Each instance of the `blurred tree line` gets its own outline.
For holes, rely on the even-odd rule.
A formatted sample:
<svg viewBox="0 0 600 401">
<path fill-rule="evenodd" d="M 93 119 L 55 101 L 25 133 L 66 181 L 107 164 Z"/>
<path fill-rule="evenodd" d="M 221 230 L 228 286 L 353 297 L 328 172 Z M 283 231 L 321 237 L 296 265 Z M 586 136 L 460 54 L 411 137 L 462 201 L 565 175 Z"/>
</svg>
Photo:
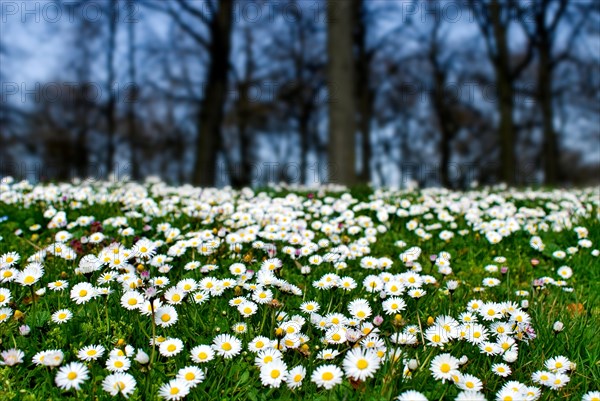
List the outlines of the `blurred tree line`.
<svg viewBox="0 0 600 401">
<path fill-rule="evenodd" d="M 19 46 L 0 37 L 0 59 L 12 61 L 0 71 L 2 89 L 0 173 L 60 180 L 86 176 L 103 177 L 113 171 L 138 179 L 157 174 L 170 181 L 209 186 L 228 183 L 237 187 L 276 181 L 312 184 L 326 180 L 352 185 L 366 182 L 398 186 L 412 179 L 422 184 L 461 188 L 476 180 L 482 183 L 504 182 L 519 185 L 542 183 L 552 185 L 597 182 L 600 157 L 600 3 L 593 0 L 466 0 L 462 1 L 294 0 L 265 1 L 221 0 L 93 0 L 102 17 L 91 18 L 84 12 L 92 0 L 55 1 L 56 6 L 69 11 L 71 19 L 48 25 L 48 32 L 63 39 L 61 67 L 48 82 L 15 82 L 10 72 L 28 59 Z"/>
</svg>

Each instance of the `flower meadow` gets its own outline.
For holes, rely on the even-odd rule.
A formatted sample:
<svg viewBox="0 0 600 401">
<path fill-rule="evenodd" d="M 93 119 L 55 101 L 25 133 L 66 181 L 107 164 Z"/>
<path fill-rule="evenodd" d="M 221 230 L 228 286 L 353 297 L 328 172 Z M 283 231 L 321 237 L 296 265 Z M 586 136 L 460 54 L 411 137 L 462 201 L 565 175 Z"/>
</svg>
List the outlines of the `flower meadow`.
<svg viewBox="0 0 600 401">
<path fill-rule="evenodd" d="M 599 277 L 600 209 L 598 189 L 547 190 L 481 186 L 461 193 L 442 189 L 394 190 L 322 186 L 315 190 L 274 186 L 259 190 L 208 189 L 170 185 L 152 178 L 143 183 L 83 181 L 59 184 L 32 184 L 3 178 L 0 191 L 0 400 L 114 400 L 257 400 L 284 399 L 329 400 L 600 400 L 600 326 Z"/>
</svg>

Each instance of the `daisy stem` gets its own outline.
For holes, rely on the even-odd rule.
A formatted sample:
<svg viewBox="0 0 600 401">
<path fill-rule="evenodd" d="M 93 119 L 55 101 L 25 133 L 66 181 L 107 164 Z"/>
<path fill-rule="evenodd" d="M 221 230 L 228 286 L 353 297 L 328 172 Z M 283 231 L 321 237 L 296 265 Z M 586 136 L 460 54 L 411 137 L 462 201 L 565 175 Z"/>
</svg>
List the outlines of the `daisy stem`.
<svg viewBox="0 0 600 401">
<path fill-rule="evenodd" d="M 110 322 L 108 310 L 108 294 L 105 299 L 105 314 L 107 329 L 107 335 L 110 335 Z"/>
<path fill-rule="evenodd" d="M 261 304 L 260 310 L 261 310 L 263 315 L 259 331 L 259 335 L 262 335 L 262 332 L 264 325 L 266 321 L 267 312 L 265 309 L 267 308 L 262 308 L 262 306 Z"/>
<path fill-rule="evenodd" d="M 416 306 L 416 310 L 417 318 L 419 326 L 420 333 L 422 341 L 423 347 L 425 350 L 425 344 L 423 332 L 422 325 L 419 313 L 418 303 L 418 299 L 417 298 Z"/>
<path fill-rule="evenodd" d="M 148 365 L 148 374 L 146 380 L 146 386 L 145 395 L 149 395 L 150 386 L 152 373 L 152 367 L 155 355 L 156 339 L 156 328 L 155 317 L 154 304 L 152 299 L 150 299 L 152 326 L 152 347 L 150 359 Z"/>
<path fill-rule="evenodd" d="M 35 298 L 35 294 L 33 286 L 30 286 L 30 289 L 32 301 L 32 311 L 35 312 L 36 306 Z"/>
</svg>

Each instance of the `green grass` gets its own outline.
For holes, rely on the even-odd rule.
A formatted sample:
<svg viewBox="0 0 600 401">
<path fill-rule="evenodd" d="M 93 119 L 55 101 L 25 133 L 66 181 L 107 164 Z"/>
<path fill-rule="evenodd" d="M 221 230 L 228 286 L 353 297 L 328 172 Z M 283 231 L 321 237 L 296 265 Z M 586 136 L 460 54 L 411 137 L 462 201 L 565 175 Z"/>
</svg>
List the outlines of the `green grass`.
<svg viewBox="0 0 600 401">
<path fill-rule="evenodd" d="M 156 398 L 160 386 L 174 377 L 179 368 L 192 365 L 188 351 L 197 344 L 210 344 L 217 333 L 230 333 L 233 323 L 244 321 L 250 326 L 248 332 L 237 336 L 243 341 L 243 353 L 230 360 L 217 357 L 203 367 L 207 378 L 190 392 L 189 400 L 261 400 L 284 399 L 329 400 L 390 400 L 406 390 L 419 390 L 431 400 L 453 399 L 460 391 L 455 385 L 433 380 L 427 363 L 436 355 L 447 352 L 458 358 L 465 354 L 469 361 L 459 371 L 478 376 L 483 383 L 485 396 L 490 400 L 509 379 L 532 386 L 531 373 L 544 369 L 544 360 L 561 354 L 577 365 L 567 385 L 559 390 L 542 389 L 541 400 L 580 399 L 587 392 L 600 389 L 600 290 L 600 262 L 589 253 L 600 244 L 600 227 L 593 195 L 587 194 L 584 202 L 592 207 L 590 215 L 572 224 L 587 227 L 592 246 L 560 261 L 552 257 L 552 251 L 578 245 L 574 230 L 539 232 L 547 247 L 542 253 L 529 247 L 530 233 L 519 231 L 492 246 L 483 235 L 471 231 L 446 242 L 437 238 L 437 229 L 430 240 L 422 240 L 405 226 L 410 219 L 390 214 L 386 232 L 377 236 L 377 241 L 371 245 L 371 256 L 391 258 L 395 263 L 389 271 L 394 274 L 408 271 L 398 257 L 403 250 L 394 245 L 399 239 L 422 249 L 420 260 L 426 274 L 432 274 L 439 282 L 435 285 L 425 285 L 426 295 L 418 301 L 402 295 L 408 306 L 402 315 L 405 325 L 427 325 L 428 318 L 447 314 L 457 319 L 471 299 L 499 302 L 529 300 L 528 310 L 538 337 L 526 343 L 519 342 L 519 359 L 511 365 L 513 374 L 505 379 L 491 373 L 490 365 L 502 361 L 502 356 L 487 357 L 466 341 L 453 341 L 442 350 L 421 345 L 403 347 L 403 359 L 416 359 L 421 363 L 410 379 L 402 378 L 403 362 L 384 362 L 373 378 L 361 383 L 344 380 L 330 391 L 319 389 L 309 380 L 313 368 L 328 362 L 341 366 L 343 354 L 332 361 L 316 361 L 317 350 L 327 347 L 319 341 L 322 334 L 307 321 L 302 330 L 310 339 L 307 354 L 292 349 L 283 354 L 288 367 L 303 365 L 308 373 L 301 388 L 291 391 L 283 384 L 278 388 L 263 387 L 253 354 L 247 351 L 247 343 L 258 334 L 275 339 L 275 313 L 301 314 L 298 307 L 305 300 L 315 300 L 322 306 L 320 313 L 339 312 L 349 316 L 346 306 L 352 299 L 367 298 L 375 314 L 386 317 L 379 331 L 389 348 L 388 336 L 398 330 L 391 317 L 383 314 L 379 297 L 368 293 L 362 287 L 363 277 L 380 272 L 360 268 L 360 259 L 348 260 L 348 267 L 337 273 L 355 278 L 359 286 L 349 293 L 339 289 L 320 291 L 310 285 L 322 275 L 336 271 L 330 263 L 321 263 L 307 276 L 300 274 L 296 261 L 281 252 L 282 242 L 277 243 L 283 266 L 276 275 L 303 289 L 303 296 L 294 296 L 272 289 L 279 306 L 259 305 L 258 313 L 246 319 L 227 303 L 235 296 L 233 288 L 199 306 L 188 301 L 176 306 L 180 321 L 168 328 L 156 327 L 157 335 L 180 338 L 185 343 L 185 350 L 171 359 L 156 355 L 152 369 L 133 361 L 130 371 L 138 383 L 131 400 L 150 400 Z M 0 350 L 18 348 L 25 353 L 24 363 L 11 367 L 0 367 L 0 399 L 44 400 L 75 399 L 79 400 L 112 399 L 102 388 L 102 381 L 109 372 L 103 367 L 107 356 L 94 363 L 86 363 L 91 375 L 79 391 L 63 391 L 54 384 L 56 369 L 32 365 L 31 357 L 41 350 L 62 349 L 65 355 L 63 364 L 77 360 L 76 351 L 85 345 L 101 344 L 109 351 L 120 341 L 151 353 L 152 319 L 121 307 L 119 301 L 122 291 L 117 282 L 110 283 L 113 294 L 79 306 L 69 299 L 69 293 L 48 291 L 32 303 L 29 290 L 13 282 L 0 284 L 11 291 L 13 298 L 10 308 L 24 313 L 19 319 L 12 317 L 0 325 Z M 53 237 L 60 229 L 46 229 L 49 220 L 42 216 L 49 202 L 35 202 L 25 208 L 21 202 L 10 204 L 0 202 L 0 216 L 8 216 L 8 220 L 0 224 L 0 255 L 13 250 L 21 255 L 20 268 L 24 267 L 28 256 L 54 242 Z M 202 279 L 206 274 L 182 269 L 191 260 L 220 265 L 210 277 L 231 278 L 228 267 L 233 263 L 245 260 L 248 268 L 257 271 L 266 254 L 246 245 L 241 254 L 235 256 L 223 245 L 215 255 L 203 256 L 189 250 L 171 263 L 174 267 L 167 275 L 173 285 L 183 278 Z M 49 255 L 44 262 L 45 274 L 35 286 L 36 290 L 59 278 L 68 280 L 71 286 L 87 279 L 73 272 L 83 254 L 97 253 L 113 239 L 128 247 L 133 247 L 134 238 L 120 236 L 115 228 L 104 225 L 105 242 L 97 245 L 86 244 L 74 262 Z M 185 232 L 224 227 L 226 217 L 217 217 L 213 223 L 204 224 L 197 218 L 170 212 L 147 223 L 140 218 L 128 218 L 129 225 L 140 236 L 145 223 L 153 228 L 143 234 L 152 239 L 164 239 L 156 230 L 157 223 L 168 222 Z M 81 209 L 70 208 L 67 203 L 54 202 L 57 209 L 66 211 L 68 222 L 80 216 L 93 216 L 99 221 L 127 213 L 123 203 L 89 204 L 83 201 Z M 568 264 L 575 274 L 567 281 L 572 293 L 551 285 L 538 291 L 531 287 L 533 279 L 546 276 L 558 279 L 556 268 Z M 445 278 L 430 266 L 428 256 L 442 251 L 451 252 L 453 274 Z M 508 274 L 488 273 L 482 269 L 500 255 L 507 258 Z M 51 313 L 61 308 L 69 308 L 74 316 L 66 324 L 58 325 L 49 320 Z M 424 194 L 390 193 L 386 202 L 394 206 L 403 198 L 418 204 Z M 486 276 L 500 278 L 501 284 L 482 293 L 473 292 Z M 543 207 L 548 200 L 535 198 L 525 201 L 515 199 L 515 206 Z M 448 279 L 458 280 L 460 285 L 450 298 L 442 289 Z M 76 239 L 91 234 L 89 226 L 69 229 Z M 458 214 L 454 232 L 468 227 L 462 214 Z M 368 202 L 369 192 L 363 189 L 352 193 L 360 201 Z M 28 324 L 32 332 L 27 336 L 19 335 L 19 325 Z M 564 323 L 564 331 L 556 334 L 551 327 L 558 320 Z M 371 218 L 377 224 L 376 210 L 356 212 Z M 437 222 L 436 218 L 425 220 L 422 215 L 415 217 L 425 225 Z M 27 228 L 36 223 L 43 226 L 35 235 Z M 344 234 L 343 241 L 352 242 L 361 236 Z M 516 297 L 515 290 L 531 291 L 528 297 Z M 288 193 L 269 191 L 269 197 L 283 197 Z M 534 257 L 541 263 L 534 269 L 529 261 Z M 329 348 L 348 350 L 348 343 Z M 146 266 L 152 276 L 159 274 L 155 268 Z M 168 246 L 162 246 L 158 253 L 166 253 Z M 14 235 L 17 229 L 23 230 L 20 236 Z M 326 236 L 320 232 L 314 241 Z M 100 272 L 91 277 L 94 284 Z M 174 210 L 181 210 L 181 204 L 177 203 Z M 299 263 L 307 264 L 305 257 Z"/>
</svg>

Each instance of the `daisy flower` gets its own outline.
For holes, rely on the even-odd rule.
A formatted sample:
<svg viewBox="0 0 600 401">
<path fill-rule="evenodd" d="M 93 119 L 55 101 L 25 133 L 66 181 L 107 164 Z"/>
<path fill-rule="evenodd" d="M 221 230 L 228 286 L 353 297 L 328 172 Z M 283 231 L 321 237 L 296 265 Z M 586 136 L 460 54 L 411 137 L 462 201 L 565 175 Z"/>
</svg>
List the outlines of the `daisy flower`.
<svg viewBox="0 0 600 401">
<path fill-rule="evenodd" d="M 545 362 L 545 367 L 552 372 L 564 373 L 570 370 L 571 366 L 571 362 L 567 358 L 563 356 L 559 356 L 557 357 L 551 358 Z"/>
<path fill-rule="evenodd" d="M 69 287 L 69 283 L 67 281 L 63 280 L 59 280 L 52 282 L 47 285 L 48 288 L 53 291 L 61 291 L 66 289 Z"/>
<path fill-rule="evenodd" d="M 204 373 L 200 368 L 193 366 L 189 366 L 191 367 L 186 367 L 179 369 L 176 378 L 177 379 L 187 382 L 188 386 L 192 388 L 203 381 L 205 377 Z"/>
<path fill-rule="evenodd" d="M 549 385 L 550 389 L 557 390 L 563 387 L 570 381 L 570 377 L 567 375 L 563 373 L 556 373 L 553 378 Z"/>
<path fill-rule="evenodd" d="M 185 380 L 178 379 L 174 379 L 169 382 L 162 385 L 159 389 L 159 396 L 164 399 L 169 401 L 174 400 L 179 400 L 185 398 L 189 394 L 190 388 Z"/>
<path fill-rule="evenodd" d="M 80 360 L 85 361 L 95 360 L 102 357 L 105 351 L 104 347 L 100 345 L 92 345 L 81 348 L 78 352 L 77 356 Z"/>
<path fill-rule="evenodd" d="M 89 371 L 86 366 L 79 362 L 73 362 L 60 368 L 55 378 L 55 382 L 58 387 L 64 390 L 68 390 L 72 389 L 79 390 L 81 385 L 86 380 L 89 378 Z"/>
<path fill-rule="evenodd" d="M 64 353 L 60 350 L 48 350 L 46 351 L 41 351 L 35 354 L 32 358 L 32 362 L 37 365 L 52 366 L 52 367 L 59 366 L 62 362 L 64 358 Z"/>
<path fill-rule="evenodd" d="M 600 391 L 590 391 L 583 396 L 582 401 L 600 401 Z"/>
<path fill-rule="evenodd" d="M 258 352 L 256 357 L 255 357 L 254 361 L 257 366 L 261 367 L 270 363 L 276 360 L 282 359 L 282 352 L 277 349 L 273 348 L 268 348 Z"/>
<path fill-rule="evenodd" d="M 159 308 L 155 311 L 155 315 L 154 317 L 156 324 L 162 327 L 168 327 L 176 323 L 178 319 L 178 315 L 174 307 L 170 305 L 166 305 Z"/>
<path fill-rule="evenodd" d="M 140 293 L 136 291 L 126 291 L 121 297 L 120 301 L 121 305 L 126 309 L 131 310 L 135 310 L 140 309 L 140 307 L 144 302 L 144 296 Z"/>
<path fill-rule="evenodd" d="M 13 366 L 22 363 L 24 355 L 23 351 L 14 348 L 3 351 L 0 355 L 1 359 L 0 362 L 0 366 Z"/>
<path fill-rule="evenodd" d="M 363 320 L 367 318 L 372 315 L 372 310 L 367 300 L 361 299 L 357 299 L 352 301 L 348 305 L 348 310 L 351 315 L 359 320 Z"/>
<path fill-rule="evenodd" d="M 448 335 L 444 329 L 438 325 L 434 325 L 426 330 L 424 334 L 429 346 L 430 345 L 436 347 L 442 347 L 451 340 Z"/>
<path fill-rule="evenodd" d="M 421 393 L 417 391 L 411 390 L 404 392 L 397 397 L 396 396 L 396 400 L 401 401 L 428 401 L 426 397 Z"/>
<path fill-rule="evenodd" d="M 115 396 L 120 393 L 126 399 L 135 391 L 136 381 L 134 377 L 128 373 L 118 372 L 106 376 L 102 382 L 102 386 L 103 390 L 109 393 L 110 395 Z"/>
<path fill-rule="evenodd" d="M 357 283 L 356 282 L 353 278 L 349 277 L 341 277 L 339 281 L 339 288 L 340 288 L 346 291 L 350 291 L 356 288 L 357 287 Z"/>
<path fill-rule="evenodd" d="M 17 274 L 15 281 L 20 284 L 24 286 L 30 286 L 38 282 L 43 275 L 44 271 L 43 267 L 38 263 L 31 263 L 22 271 Z"/>
<path fill-rule="evenodd" d="M 426 291 L 425 291 L 420 288 L 414 288 L 409 291 L 408 294 L 411 297 L 417 299 L 425 295 L 426 295 Z"/>
<path fill-rule="evenodd" d="M 196 363 L 203 363 L 211 361 L 214 357 L 214 352 L 212 348 L 208 345 L 199 345 L 191 349 L 190 354 L 191 359 Z"/>
<path fill-rule="evenodd" d="M 178 287 L 172 287 L 165 291 L 164 296 L 164 297 L 168 304 L 174 305 L 181 304 L 186 294 L 184 290 Z"/>
<path fill-rule="evenodd" d="M 122 355 L 123 356 L 111 356 L 106 362 L 106 367 L 109 371 L 114 372 L 122 372 L 126 371 L 130 368 L 131 364 L 130 360 L 126 356 Z"/>
<path fill-rule="evenodd" d="M 0 323 L 1 323 L 7 320 L 12 316 L 13 312 L 11 308 L 3 307 L 5 308 L 0 308 Z"/>
<path fill-rule="evenodd" d="M 448 380 L 452 380 L 452 376 L 456 375 L 458 372 L 459 360 L 451 355 L 446 353 L 438 355 L 433 359 L 430 366 L 430 370 L 433 376 L 436 380 L 440 380 L 444 381 Z"/>
<path fill-rule="evenodd" d="M 174 338 L 170 338 L 160 344 L 159 349 L 160 354 L 166 357 L 170 357 L 176 355 L 182 351 L 184 346 L 183 347 L 183 343 L 180 339 Z"/>
<path fill-rule="evenodd" d="M 78 305 L 86 303 L 96 295 L 96 291 L 94 287 L 90 284 L 86 282 L 82 282 L 77 284 L 73 286 L 70 292 L 70 298 Z"/>
<path fill-rule="evenodd" d="M 262 336 L 256 336 L 248 345 L 248 351 L 256 353 L 271 346 L 272 342 L 271 340 L 266 337 Z"/>
<path fill-rule="evenodd" d="M 476 377 L 472 375 L 466 374 L 462 374 L 459 379 L 458 386 L 460 389 L 468 391 L 480 391 L 483 387 L 481 380 Z"/>
<path fill-rule="evenodd" d="M 272 387 L 276 388 L 280 386 L 282 381 L 284 380 L 287 374 L 287 367 L 285 363 L 279 359 L 275 360 L 260 367 L 260 377 L 261 381 L 264 386 Z"/>
<path fill-rule="evenodd" d="M 364 381 L 367 378 L 372 377 L 379 368 L 380 364 L 380 360 L 375 351 L 368 349 L 354 348 L 347 353 L 343 361 L 343 366 L 346 376 L 356 380 Z"/>
<path fill-rule="evenodd" d="M 303 381 L 306 375 L 306 369 L 302 366 L 297 366 L 290 370 L 289 370 L 285 379 L 288 388 L 293 389 L 298 388 L 302 385 L 302 381 Z"/>
<path fill-rule="evenodd" d="M 320 307 L 320 306 L 317 302 L 313 301 L 308 301 L 310 302 L 305 302 L 300 305 L 300 309 L 302 312 L 310 314 L 311 313 L 315 313 L 319 311 Z"/>
<path fill-rule="evenodd" d="M 72 312 L 67 309 L 61 309 L 52 314 L 51 318 L 54 323 L 61 324 L 66 322 L 71 319 L 73 315 Z"/>
<path fill-rule="evenodd" d="M 341 383 L 343 378 L 343 374 L 342 370 L 338 367 L 334 365 L 324 365 L 320 366 L 314 370 L 311 376 L 311 381 L 315 383 L 318 387 L 322 387 L 328 390 Z"/>
<path fill-rule="evenodd" d="M 228 334 L 222 334 L 216 336 L 213 340 L 212 348 L 217 354 L 227 359 L 229 359 L 236 355 L 240 353 L 241 349 L 241 341 L 235 337 Z"/>
<path fill-rule="evenodd" d="M 6 268 L 11 267 L 17 263 L 20 259 L 20 255 L 18 253 L 14 252 L 9 252 L 5 254 L 3 254 L 0 258 L 0 268 Z"/>
<path fill-rule="evenodd" d="M 492 372 L 497 375 L 502 377 L 506 377 L 510 375 L 512 373 L 511 368 L 506 364 L 502 363 L 498 363 L 493 365 L 492 366 Z"/>
</svg>

